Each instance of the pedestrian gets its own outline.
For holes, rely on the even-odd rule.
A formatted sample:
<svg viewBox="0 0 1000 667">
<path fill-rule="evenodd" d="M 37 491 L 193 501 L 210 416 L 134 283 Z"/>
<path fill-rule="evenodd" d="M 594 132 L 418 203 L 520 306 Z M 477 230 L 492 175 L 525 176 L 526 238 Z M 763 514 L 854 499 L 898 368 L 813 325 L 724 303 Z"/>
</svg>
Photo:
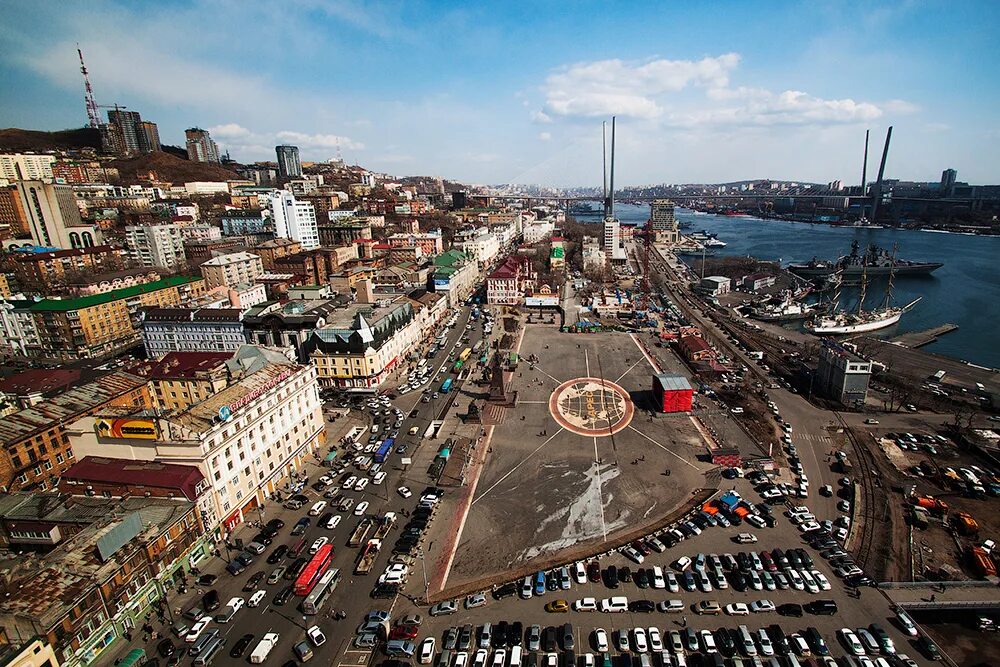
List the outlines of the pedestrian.
<svg viewBox="0 0 1000 667">
<path fill-rule="evenodd" d="M 681 621 L 682 627 L 687 627 L 687 617 L 685 616 L 683 616 Z"/>
<path fill-rule="evenodd" d="M 930 602 L 935 602 L 936 600 L 936 594 L 932 594 L 930 598 Z"/>
</svg>

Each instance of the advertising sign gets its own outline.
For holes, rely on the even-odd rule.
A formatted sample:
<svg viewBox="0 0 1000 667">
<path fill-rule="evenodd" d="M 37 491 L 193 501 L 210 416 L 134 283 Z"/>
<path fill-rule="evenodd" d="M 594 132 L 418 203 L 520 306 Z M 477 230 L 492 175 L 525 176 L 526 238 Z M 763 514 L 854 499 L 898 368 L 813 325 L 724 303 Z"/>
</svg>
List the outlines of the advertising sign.
<svg viewBox="0 0 1000 667">
<path fill-rule="evenodd" d="M 109 438 L 158 440 L 158 429 L 156 421 L 149 419 L 123 418 L 98 418 L 95 422 L 95 430 L 98 436 Z"/>
</svg>

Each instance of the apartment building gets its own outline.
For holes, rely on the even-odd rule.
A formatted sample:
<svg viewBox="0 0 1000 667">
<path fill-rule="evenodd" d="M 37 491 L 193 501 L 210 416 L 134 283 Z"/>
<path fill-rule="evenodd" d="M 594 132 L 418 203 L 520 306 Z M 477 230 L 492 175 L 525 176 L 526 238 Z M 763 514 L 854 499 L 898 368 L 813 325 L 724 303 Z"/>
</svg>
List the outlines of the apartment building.
<svg viewBox="0 0 1000 667">
<path fill-rule="evenodd" d="M 254 235 L 272 231 L 273 227 L 270 219 L 265 215 L 265 211 L 252 209 L 230 209 L 223 214 L 221 220 L 223 234 L 227 236 Z"/>
<path fill-rule="evenodd" d="M 537 276 L 532 267 L 532 263 L 529 257 L 518 255 L 510 255 L 487 279 L 487 304 L 519 305 L 523 303 L 526 292 L 534 290 L 537 285 Z"/>
<path fill-rule="evenodd" d="M 137 344 L 142 340 L 137 327 L 140 308 L 178 306 L 204 291 L 204 279 L 174 275 L 154 282 L 90 296 L 65 299 L 45 299 L 32 303 L 27 309 L 32 313 L 39 339 L 37 345 L 27 349 L 29 356 L 66 360 L 105 357 Z"/>
<path fill-rule="evenodd" d="M 423 255 L 434 256 L 443 252 L 443 240 L 441 231 L 430 233 L 400 233 L 389 236 L 388 241 L 389 245 L 395 248 L 416 246 L 421 248 Z"/>
<path fill-rule="evenodd" d="M 158 359 L 171 352 L 204 351 L 224 352 L 237 350 L 246 341 L 242 320 L 243 311 L 238 308 L 148 308 L 141 311 L 141 337 L 149 359 Z"/>
<path fill-rule="evenodd" d="M 201 264 L 201 271 L 206 280 L 209 289 L 221 286 L 230 288 L 243 284 L 252 284 L 257 277 L 264 272 L 262 261 L 258 255 L 245 252 L 236 252 L 215 257 Z"/>
<path fill-rule="evenodd" d="M 27 180 L 40 181 L 52 183 L 53 179 L 52 165 L 58 160 L 54 155 L 44 155 L 25 153 L 15 153 L 13 154 L 0 154 L 0 177 L 8 181 Z"/>
<path fill-rule="evenodd" d="M 433 268 L 432 279 L 435 291 L 445 295 L 448 300 L 449 307 L 456 307 L 470 296 L 474 289 L 480 275 L 476 263 L 461 251 L 452 249 L 437 256 L 433 259 Z"/>
<path fill-rule="evenodd" d="M 266 500 L 325 443 L 325 427 L 315 367 L 293 363 L 278 352 L 247 346 L 227 362 L 231 378 L 224 389 L 182 410 L 167 414 L 135 409 L 107 409 L 75 421 L 68 427 L 70 444 L 77 457 L 95 456 L 196 466 L 209 481 L 209 499 L 203 507 L 202 518 L 207 529 L 224 538 L 252 511 Z M 132 432 L 114 428 L 129 421 L 142 428 Z"/>
<path fill-rule="evenodd" d="M 383 383 L 397 366 L 406 362 L 409 354 L 419 347 L 423 339 L 419 322 L 415 316 L 413 304 L 401 297 L 387 307 L 376 308 L 368 304 L 355 305 L 329 314 L 325 325 L 313 331 L 308 342 L 309 355 L 318 372 L 320 384 L 324 387 L 375 390 Z"/>
<path fill-rule="evenodd" d="M 274 224 L 274 232 L 277 237 L 289 238 L 299 242 L 303 250 L 309 250 L 320 247 L 316 213 L 312 203 L 298 200 L 292 193 L 285 191 L 273 192 L 269 197 L 270 216 Z"/>
<path fill-rule="evenodd" d="M 88 248 L 82 248 L 36 253 L 19 253 L 11 259 L 10 266 L 17 284 L 22 291 L 30 293 L 47 294 L 66 288 L 69 281 L 86 276 L 88 277 L 120 270 L 124 265 L 125 251 L 120 247 L 108 245 L 101 245 Z"/>
<path fill-rule="evenodd" d="M 299 253 L 302 249 L 300 243 L 291 239 L 283 238 L 276 238 L 259 244 L 254 247 L 254 254 L 258 255 L 261 259 L 264 269 L 268 271 L 273 271 L 275 267 L 275 261 L 283 257 Z"/>
<path fill-rule="evenodd" d="M 463 241 L 454 243 L 454 246 L 459 249 L 477 263 L 480 271 L 484 270 L 491 265 L 499 254 L 501 246 L 498 238 L 494 235 L 486 231 L 481 231 Z"/>
<path fill-rule="evenodd" d="M 180 411 L 207 399 L 225 388 L 230 378 L 230 373 L 226 362 L 233 358 L 234 352 L 230 351 L 220 352 L 194 351 L 178 352 L 169 352 L 157 361 L 146 361 L 126 369 L 131 374 L 148 379 L 150 394 L 155 408 L 164 411 Z"/>
<path fill-rule="evenodd" d="M 186 260 L 183 229 L 180 225 L 172 224 L 157 224 L 153 225 L 130 225 L 126 227 L 126 242 L 131 259 L 144 266 L 159 267 L 169 270 L 176 270 Z"/>
<path fill-rule="evenodd" d="M 80 416 L 93 413 L 107 405 L 142 407 L 152 407 L 152 401 L 144 378 L 121 372 L 116 372 L 83 385 L 72 388 L 54 397 L 0 419 L 0 492 L 7 493 L 23 490 L 43 491 L 54 488 L 59 475 L 74 462 L 64 427 Z"/>
</svg>

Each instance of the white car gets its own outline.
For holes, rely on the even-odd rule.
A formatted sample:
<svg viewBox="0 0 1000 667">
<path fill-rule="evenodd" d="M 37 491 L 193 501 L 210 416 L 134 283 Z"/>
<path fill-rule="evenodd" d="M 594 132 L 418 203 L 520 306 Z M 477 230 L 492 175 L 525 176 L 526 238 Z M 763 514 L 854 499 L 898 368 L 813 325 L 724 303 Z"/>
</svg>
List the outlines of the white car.
<svg viewBox="0 0 1000 667">
<path fill-rule="evenodd" d="M 266 590 L 260 589 L 255 592 L 248 600 L 248 606 L 253 608 L 258 607 L 266 595 Z"/>
<path fill-rule="evenodd" d="M 578 584 L 582 585 L 587 583 L 587 575 L 585 567 L 582 562 L 576 562 L 573 567 L 573 574 L 575 579 Z"/>
<path fill-rule="evenodd" d="M 396 583 L 402 583 L 408 571 L 408 567 L 401 563 L 389 564 L 384 573 L 379 578 L 379 583 L 387 584 Z"/>
<path fill-rule="evenodd" d="M 652 569 L 652 587 L 655 589 L 666 589 L 666 583 L 663 571 L 660 566 L 654 566 Z"/>
<path fill-rule="evenodd" d="M 634 628 L 632 640 L 634 650 L 638 653 L 646 653 L 649 649 L 646 632 L 644 628 Z"/>
<path fill-rule="evenodd" d="M 361 491 L 368 485 L 370 480 L 366 477 L 362 477 L 355 483 L 354 488 L 355 491 Z"/>
<path fill-rule="evenodd" d="M 210 617 L 206 616 L 195 623 L 184 637 L 184 641 L 187 643 L 194 643 L 211 621 Z"/>
<path fill-rule="evenodd" d="M 369 505 L 369 501 L 363 501 L 357 505 L 354 511 L 354 516 L 362 516 L 367 509 Z"/>
<path fill-rule="evenodd" d="M 316 554 L 322 547 L 328 543 L 329 537 L 323 536 L 313 542 L 310 548 L 310 554 Z"/>
<path fill-rule="evenodd" d="M 859 656 L 865 655 L 865 649 L 857 637 L 851 629 L 847 628 L 841 628 L 838 632 L 841 642 L 847 650 L 850 655 Z"/>
<path fill-rule="evenodd" d="M 585 597 L 574 602 L 572 605 L 573 611 L 584 612 L 597 611 L 597 600 L 593 597 Z"/>
<path fill-rule="evenodd" d="M 730 603 L 725 606 L 725 614 L 732 616 L 746 616 L 750 614 L 750 608 L 744 603 Z"/>
<path fill-rule="evenodd" d="M 819 530 L 821 528 L 820 524 L 815 521 L 806 521 L 798 526 L 798 528 L 802 533 L 807 532 L 815 530 Z"/>
<path fill-rule="evenodd" d="M 351 475 L 343 484 L 344 490 L 353 488 L 357 481 L 357 476 Z"/>
<path fill-rule="evenodd" d="M 776 608 L 773 602 L 765 599 L 757 600 L 750 604 L 750 608 L 753 613 L 765 613 L 774 612 Z"/>
<path fill-rule="evenodd" d="M 409 498 L 413 495 L 409 488 L 405 486 L 402 486 L 397 489 L 397 493 L 404 498 Z"/>
<path fill-rule="evenodd" d="M 418 664 L 430 664 L 434 658 L 435 652 L 435 645 L 436 641 L 434 637 L 429 637 L 421 642 L 418 654 Z"/>
<path fill-rule="evenodd" d="M 326 638 L 324 634 L 321 630 L 318 625 L 314 625 L 307 630 L 306 633 L 308 637 L 314 646 L 318 647 L 322 645 L 326 642 Z"/>
<path fill-rule="evenodd" d="M 648 627 L 647 632 L 650 649 L 655 652 L 659 652 L 663 650 L 663 646 L 661 634 L 659 629 L 655 627 Z"/>
<path fill-rule="evenodd" d="M 602 653 L 610 650 L 607 632 L 601 628 L 596 628 L 593 632 L 594 645 L 597 651 Z"/>
<path fill-rule="evenodd" d="M 339 524 L 342 518 L 340 515 L 332 515 L 323 526 L 327 529 L 332 529 L 336 528 Z"/>
<path fill-rule="evenodd" d="M 660 601 L 657 605 L 660 612 L 667 613 L 678 613 L 683 612 L 686 608 L 682 600 L 676 599 L 672 599 L 668 600 Z"/>
<path fill-rule="evenodd" d="M 380 471 L 376 473 L 372 479 L 372 483 L 376 485 L 381 485 L 384 481 L 387 475 L 387 473 L 383 471 Z"/>
</svg>

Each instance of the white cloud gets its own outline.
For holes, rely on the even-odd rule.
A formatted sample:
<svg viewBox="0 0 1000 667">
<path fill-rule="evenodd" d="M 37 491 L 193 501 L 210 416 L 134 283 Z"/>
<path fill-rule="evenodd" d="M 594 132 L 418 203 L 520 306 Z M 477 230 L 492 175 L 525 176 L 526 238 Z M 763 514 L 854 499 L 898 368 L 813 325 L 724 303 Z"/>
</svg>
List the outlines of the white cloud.
<svg viewBox="0 0 1000 667">
<path fill-rule="evenodd" d="M 790 90 L 777 94 L 761 91 L 756 92 L 740 106 L 722 107 L 705 107 L 691 111 L 673 114 L 665 121 L 669 126 L 692 127 L 706 125 L 752 126 L 806 125 L 828 125 L 870 121 L 880 118 L 884 111 L 872 103 L 854 101 L 850 99 L 829 100 L 815 97 L 803 92 Z"/>
<path fill-rule="evenodd" d="M 275 135 L 277 139 L 299 146 L 302 150 L 315 149 L 336 149 L 363 150 L 365 145 L 348 137 L 331 134 L 308 134 L 294 131 L 282 130 Z"/>
<path fill-rule="evenodd" d="M 207 129 L 214 138 L 242 138 L 251 135 L 251 131 L 237 123 L 227 123 L 221 125 L 211 126 Z"/>
<path fill-rule="evenodd" d="M 920 111 L 920 107 L 918 105 L 899 99 L 893 99 L 882 103 L 882 108 L 887 112 L 899 114 L 911 114 Z"/>
<path fill-rule="evenodd" d="M 545 124 L 552 123 L 552 118 L 547 114 L 543 111 L 533 111 L 531 114 L 531 120 L 536 123 Z M 525 105 L 529 104 L 526 100 Z"/>
<path fill-rule="evenodd" d="M 658 99 L 665 94 L 681 91 L 689 86 L 720 88 L 727 86 L 730 73 L 740 61 L 739 54 L 729 53 L 716 57 L 707 57 L 697 61 L 657 59 L 643 63 L 631 63 L 616 59 L 573 64 L 552 74 L 547 78 L 543 89 L 545 96 L 545 113 L 566 116 L 594 117 L 612 113 L 640 118 L 655 118 L 664 112 Z"/>
<path fill-rule="evenodd" d="M 552 137 L 551 133 L 547 132 L 541 132 L 538 136 L 539 140 L 544 141 L 549 141 L 553 138 Z"/>
</svg>

